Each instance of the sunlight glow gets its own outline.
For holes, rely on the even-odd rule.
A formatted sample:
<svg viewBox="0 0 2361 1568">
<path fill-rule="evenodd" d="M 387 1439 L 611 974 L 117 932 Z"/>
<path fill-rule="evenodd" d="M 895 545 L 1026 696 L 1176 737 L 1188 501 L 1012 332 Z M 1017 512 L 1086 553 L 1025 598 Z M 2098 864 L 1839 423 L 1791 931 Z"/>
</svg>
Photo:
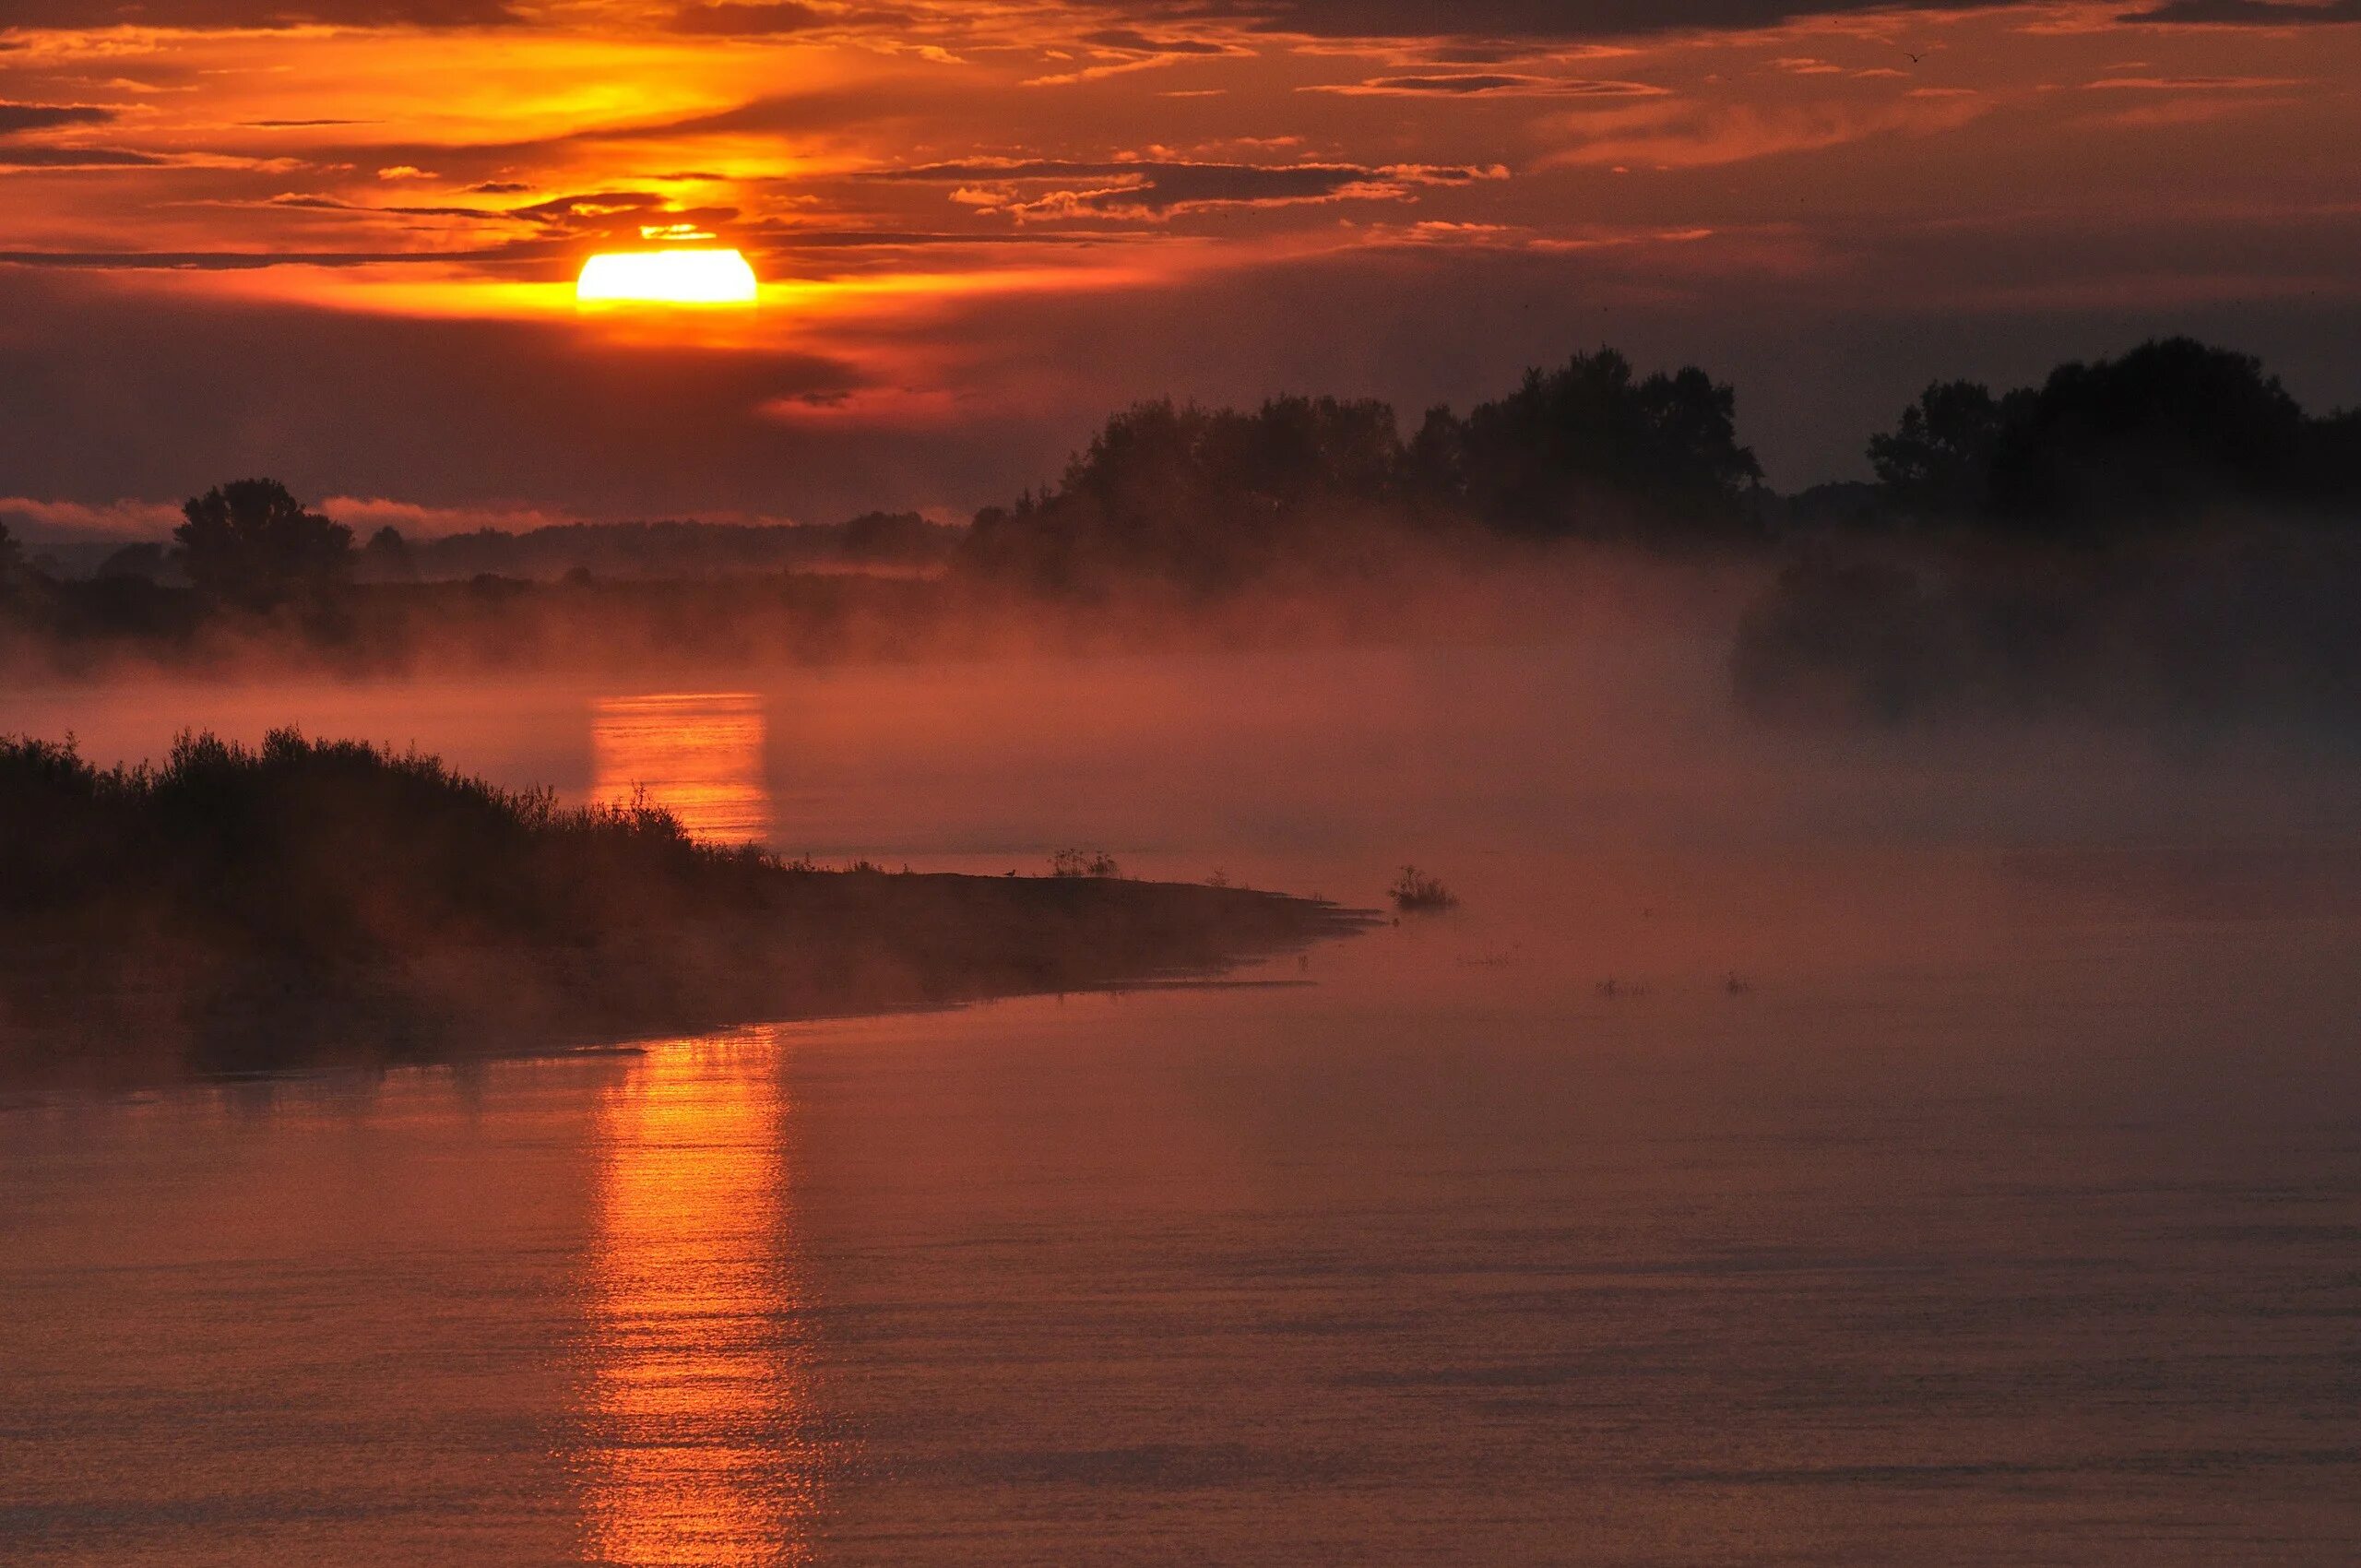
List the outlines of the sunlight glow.
<svg viewBox="0 0 2361 1568">
<path fill-rule="evenodd" d="M 691 836 L 714 843 L 762 842 L 770 831 L 770 800 L 764 772 L 765 718 L 762 697 L 742 693 L 672 693 L 599 697 L 593 708 L 594 802 L 626 807 L 643 791 L 650 802 L 671 810 Z"/>
<path fill-rule="evenodd" d="M 744 257 L 735 249 L 670 249 L 648 252 L 618 252 L 592 255 L 585 264 L 575 285 L 578 303 L 656 303 L 696 305 L 742 305 L 754 303 L 757 289 L 755 275 Z"/>
</svg>

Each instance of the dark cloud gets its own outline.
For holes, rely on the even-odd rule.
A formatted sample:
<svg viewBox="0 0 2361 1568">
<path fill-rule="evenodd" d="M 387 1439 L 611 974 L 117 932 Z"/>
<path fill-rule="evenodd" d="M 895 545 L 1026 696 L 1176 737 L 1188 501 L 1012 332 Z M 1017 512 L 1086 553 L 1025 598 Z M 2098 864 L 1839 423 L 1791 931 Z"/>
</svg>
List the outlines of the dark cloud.
<svg viewBox="0 0 2361 1568">
<path fill-rule="evenodd" d="M 1369 89 L 1418 95 L 1466 95 L 1492 93 L 1514 89 L 1527 89 L 1542 84 L 1540 78 L 1513 74 L 1452 76 L 1418 75 L 1376 78 L 1359 85 Z"/>
<path fill-rule="evenodd" d="M 741 209 L 729 206 L 679 207 L 661 195 L 638 191 L 614 190 L 564 195 L 516 207 L 453 203 L 369 203 L 314 193 L 283 192 L 258 202 L 229 202 L 221 204 L 343 213 L 372 220 L 393 218 L 458 219 L 480 223 L 518 223 L 548 240 L 636 244 L 652 229 L 705 229 L 736 222 Z M 523 241 L 492 253 L 414 252 L 380 259 L 467 259 L 476 255 L 515 254 Z M 497 182 L 469 189 L 492 194 L 501 190 L 523 191 L 524 185 Z"/>
<path fill-rule="evenodd" d="M 1376 77 L 1356 84 L 1312 86 L 1302 90 L 1340 95 L 1462 98 L 1483 96 L 1551 96 L 1623 98 L 1663 96 L 1667 89 L 1639 82 L 1608 79 L 1562 78 L 1505 72 L 1407 74 Z"/>
<path fill-rule="evenodd" d="M 87 251 L 81 252 L 0 251 L 0 266 L 73 271 L 174 270 L 179 271 L 249 271 L 281 266 L 343 267 L 397 263 L 451 262 L 488 263 L 520 259 L 520 246 L 428 253 L 392 251 L 281 251 L 261 252 L 197 251 Z M 550 254 L 548 247 L 538 247 L 536 254 Z"/>
<path fill-rule="evenodd" d="M 525 495 L 592 511 L 670 515 L 765 497 L 766 510 L 792 511 L 812 498 L 849 515 L 855 496 L 896 488 L 884 457 L 866 469 L 859 440 L 791 432 L 759 412 L 766 401 L 862 388 L 866 379 L 843 362 L 807 353 L 617 343 L 564 322 L 419 320 L 274 305 L 190 304 L 88 274 L 23 270 L 0 282 L 13 306 L 42 329 L 0 334 L 0 494 L 176 498 L 238 473 L 270 473 L 307 494 L 384 494 L 436 503 Z M 821 458 L 836 465 L 832 479 L 806 478 Z"/>
<path fill-rule="evenodd" d="M 503 209 L 473 209 L 507 217 L 565 225 L 594 223 L 615 216 L 642 215 L 662 210 L 667 199 L 658 194 L 626 190 L 605 190 L 564 195 L 528 205 Z"/>
<path fill-rule="evenodd" d="M 767 35 L 806 31 L 841 21 L 838 16 L 793 0 L 725 0 L 721 3 L 684 6 L 673 14 L 670 25 L 674 31 L 692 34 L 731 35 Z"/>
<path fill-rule="evenodd" d="M 87 270 L 20 267 L 0 280 L 0 493 L 105 503 L 127 496 L 169 501 L 237 473 L 271 472 L 309 495 L 389 495 L 439 505 L 521 500 L 601 515 L 677 516 L 711 506 L 823 517 L 908 505 L 981 505 L 1050 478 L 1109 409 L 1157 393 L 1244 404 L 1288 389 L 1385 397 L 1405 412 L 1500 395 L 1525 367 L 1609 341 L 1646 366 L 1699 362 L 1738 386 L 1741 428 L 1784 487 L 1863 472 L 1862 444 L 1937 374 L 2024 385 L 2058 360 L 2110 353 L 2155 334 L 2181 330 L 2261 354 L 2308 406 L 2361 403 L 2361 292 L 2342 285 L 2361 222 L 2258 224 L 2245 213 L 2199 232 L 2160 214 L 2144 224 L 2094 209 L 2079 229 L 1878 225 L 1831 237 L 1848 260 L 1816 276 L 1710 262 L 1706 244 L 1547 253 L 1507 248 L 1358 248 L 1275 266 L 1192 272 L 1157 290 L 1016 291 L 944 302 L 938 340 L 959 345 L 964 371 L 939 424 L 867 429 L 854 414 L 798 430 L 753 412 L 764 401 L 819 410 L 842 391 L 856 411 L 878 384 L 838 360 L 762 350 L 626 349 L 560 322 L 412 319 L 298 307 L 203 303 Z M 2208 289 L 2265 253 L 2322 276 L 2316 292 L 2251 288 L 2139 298 L 2162 258 Z M 781 246 L 982 243 L 967 236 L 847 232 L 778 236 Z M 2058 299 L 2027 303 L 2013 285 L 2035 277 L 2061 285 Z"/>
<path fill-rule="evenodd" d="M 465 189 L 470 194 L 494 195 L 525 194 L 533 188 L 530 184 L 523 182 L 500 180 L 487 180 L 469 185 Z"/>
<path fill-rule="evenodd" d="M 1345 163 L 1257 164 L 1144 160 L 1074 161 L 1040 160 L 1003 162 L 982 161 L 938 163 L 872 173 L 871 179 L 993 187 L 1036 186 L 1071 182 L 1080 187 L 1000 204 L 997 208 L 1019 216 L 1054 213 L 1159 216 L 1176 211 L 1221 206 L 1288 204 L 1359 196 L 1377 197 L 1400 195 L 1414 186 L 1463 184 L 1495 176 L 1501 172 L 1456 167 L 1373 166 Z"/>
<path fill-rule="evenodd" d="M 2324 3 L 2298 3 L 2295 0 L 2169 0 L 2165 4 L 2144 10 L 2122 14 L 2118 19 L 2129 23 L 2183 25 L 2276 27 L 2361 22 L 2361 0 L 2328 0 Z"/>
<path fill-rule="evenodd" d="M 115 110 L 98 106 L 53 104 L 0 101 L 0 137 L 26 131 L 66 125 L 102 123 L 114 117 Z"/>
<path fill-rule="evenodd" d="M 0 146 L 0 171 L 60 170 L 97 171 L 171 166 L 172 160 L 162 155 L 125 148 L 35 146 Z"/>
<path fill-rule="evenodd" d="M 1109 28 L 1084 34 L 1079 41 L 1097 48 L 1145 55 L 1216 56 L 1232 53 L 1225 44 L 1206 41 L 1182 38 L 1157 38 L 1130 28 Z"/>
<path fill-rule="evenodd" d="M 1169 14 L 1219 16 L 1263 30 L 1327 38 L 1574 40 L 1634 36 L 1691 30 L 1751 30 L 1774 27 L 1800 17 L 1893 9 L 1961 10 L 1972 7 L 1972 0 L 1459 0 L 1446 8 L 1427 0 L 1213 0 L 1210 7 L 1192 4 L 1157 8 Z"/>
<path fill-rule="evenodd" d="M 1121 236 L 1111 236 L 1104 230 L 1060 231 L 1033 228 L 1018 232 L 979 232 L 914 230 L 771 227 L 752 230 L 768 246 L 757 255 L 789 255 L 801 251 L 932 249 L 942 247 L 972 248 L 982 251 L 1033 245 L 1073 246 L 1103 246 Z"/>
<path fill-rule="evenodd" d="M 509 25 L 522 20 L 505 0 L 8 0 L 4 19 L 8 26 L 30 29 L 88 29 L 125 26 L 194 29 L 279 29 L 304 26 L 462 28 Z"/>
</svg>

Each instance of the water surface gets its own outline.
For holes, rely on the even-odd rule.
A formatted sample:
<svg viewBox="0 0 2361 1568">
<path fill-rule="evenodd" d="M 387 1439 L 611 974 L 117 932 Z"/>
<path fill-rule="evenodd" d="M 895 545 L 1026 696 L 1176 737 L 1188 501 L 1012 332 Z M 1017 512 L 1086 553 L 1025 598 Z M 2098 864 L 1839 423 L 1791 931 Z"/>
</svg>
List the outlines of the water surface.
<svg viewBox="0 0 2361 1568">
<path fill-rule="evenodd" d="M 1808 740 L 1746 733 L 1722 717 L 1710 662 L 1668 643 L 1603 661 L 1565 648 L 1300 654 L 838 671 L 639 692 L 550 685 L 23 692 L 0 700 L 0 729 L 77 730 L 92 755 L 151 754 L 193 722 L 249 735 L 276 721 L 440 749 L 462 766 L 593 799 L 642 784 L 722 836 L 762 823 L 783 850 L 1001 872 L 1086 846 L 1153 874 L 1228 877 L 1370 903 L 1406 859 L 1444 875 L 1465 904 L 1251 972 L 1259 985 L 1026 1000 L 942 1014 L 763 1028 L 559 1060 L 12 1100 L 0 1113 L 0 1559 L 14 1563 L 823 1562 L 2340 1563 L 2361 1548 L 2360 809 L 2339 758 L 2232 746 L 2193 757 L 2090 736 Z"/>
</svg>

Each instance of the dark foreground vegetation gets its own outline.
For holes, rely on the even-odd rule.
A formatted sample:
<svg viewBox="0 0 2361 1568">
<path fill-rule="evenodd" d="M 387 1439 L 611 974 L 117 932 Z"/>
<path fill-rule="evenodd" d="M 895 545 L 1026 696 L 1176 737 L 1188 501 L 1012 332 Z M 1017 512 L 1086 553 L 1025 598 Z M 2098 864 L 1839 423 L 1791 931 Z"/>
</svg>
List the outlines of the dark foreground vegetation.
<svg viewBox="0 0 2361 1568">
<path fill-rule="evenodd" d="M 383 531 L 365 545 L 270 481 L 239 481 L 191 499 L 176 535 L 85 581 L 42 571 L 0 532 L 0 661 L 88 672 L 143 662 L 206 670 L 277 658 L 361 674 L 445 668 L 941 657 L 1020 646 L 1074 648 L 1214 636 L 1225 641 L 1464 635 L 1481 621 L 1438 583 L 1530 583 L 1536 564 L 1628 559 L 1738 566 L 1763 585 L 1731 649 L 1737 695 L 1757 713 L 1878 718 L 2037 711 L 2234 721 L 2258 715 L 2361 726 L 2361 634 L 2343 609 L 2361 593 L 2361 413 L 2310 414 L 2253 358 L 2171 338 L 2105 360 L 2060 364 L 2035 387 L 1934 382 L 1866 447 L 1876 479 L 1775 495 L 1740 437 L 1737 392 L 1697 366 L 1644 374 L 1611 349 L 1576 355 L 1465 413 L 1433 409 L 1409 432 L 1383 402 L 1288 396 L 1247 411 L 1146 401 L 1113 416 L 1049 487 L 980 512 L 964 533 L 882 514 L 822 531 L 630 525 L 409 544 Z M 816 552 L 905 570 L 852 575 L 808 570 Z"/>
<path fill-rule="evenodd" d="M 1355 918 L 1324 903 L 1242 889 L 1141 883 L 1097 875 L 1018 878 L 827 871 L 694 841 L 656 807 L 564 809 L 545 792 L 513 792 L 451 773 L 436 760 L 279 732 L 252 751 L 206 736 L 183 739 L 161 768 L 97 769 L 65 744 L 0 741 L 0 1061 L 13 1075 L 124 1076 L 485 1053 L 774 1018 L 928 1005 L 997 995 L 1086 989 L 1214 968 L 1353 929 Z"/>
</svg>

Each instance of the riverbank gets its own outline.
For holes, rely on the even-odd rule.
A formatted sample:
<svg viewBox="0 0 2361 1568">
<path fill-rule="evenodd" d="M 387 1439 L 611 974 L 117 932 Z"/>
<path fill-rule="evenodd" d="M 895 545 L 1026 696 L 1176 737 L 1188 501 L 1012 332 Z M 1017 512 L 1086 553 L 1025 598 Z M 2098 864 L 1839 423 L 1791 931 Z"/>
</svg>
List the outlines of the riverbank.
<svg viewBox="0 0 2361 1568">
<path fill-rule="evenodd" d="M 255 751 L 204 736 L 183 739 L 161 768 L 95 768 L 65 744 L 0 741 L 0 1070 L 15 1076 L 111 1078 L 496 1054 L 752 1021 L 903 1009 L 1202 975 L 1356 929 L 1360 918 L 1324 902 L 1240 888 L 1130 881 L 1110 876 L 991 877 L 822 867 L 694 840 L 660 807 L 563 808 L 545 791 L 509 792 L 422 757 L 278 731 Z"/>
</svg>

